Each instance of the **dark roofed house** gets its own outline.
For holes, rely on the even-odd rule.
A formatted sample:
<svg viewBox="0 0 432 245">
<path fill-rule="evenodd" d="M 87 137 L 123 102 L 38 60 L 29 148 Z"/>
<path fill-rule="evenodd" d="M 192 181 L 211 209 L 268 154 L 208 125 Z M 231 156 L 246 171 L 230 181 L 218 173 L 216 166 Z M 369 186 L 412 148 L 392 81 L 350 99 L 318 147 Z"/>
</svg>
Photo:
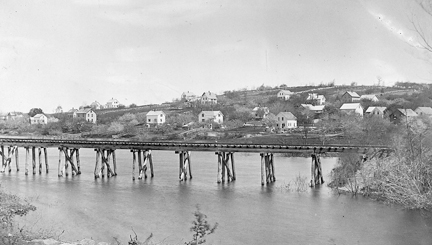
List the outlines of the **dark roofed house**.
<svg viewBox="0 0 432 245">
<path fill-rule="evenodd" d="M 342 95 L 341 100 L 344 103 L 359 102 L 360 100 L 360 96 L 355 92 L 347 91 Z"/>
</svg>

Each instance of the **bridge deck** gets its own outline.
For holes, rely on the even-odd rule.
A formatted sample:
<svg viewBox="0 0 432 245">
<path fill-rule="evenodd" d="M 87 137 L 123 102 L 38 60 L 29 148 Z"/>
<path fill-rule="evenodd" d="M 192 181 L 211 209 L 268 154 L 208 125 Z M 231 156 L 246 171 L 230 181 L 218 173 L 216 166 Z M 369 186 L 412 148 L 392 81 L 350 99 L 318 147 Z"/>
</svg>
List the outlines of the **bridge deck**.
<svg viewBox="0 0 432 245">
<path fill-rule="evenodd" d="M 352 152 L 365 153 L 378 150 L 391 151 L 388 146 L 360 145 L 291 145 L 269 144 L 246 144 L 224 143 L 200 143 L 178 142 L 144 142 L 138 141 L 116 140 L 82 139 L 76 139 L 72 140 L 68 139 L 39 138 L 0 137 L 0 145 L 12 145 L 22 147 L 36 147 L 55 148 L 59 147 L 78 148 L 109 149 L 142 149 L 159 150 L 182 151 L 211 151 L 215 152 L 219 151 L 234 152 L 257 152 L 280 153 L 307 152 L 314 153 L 337 152 Z"/>
</svg>

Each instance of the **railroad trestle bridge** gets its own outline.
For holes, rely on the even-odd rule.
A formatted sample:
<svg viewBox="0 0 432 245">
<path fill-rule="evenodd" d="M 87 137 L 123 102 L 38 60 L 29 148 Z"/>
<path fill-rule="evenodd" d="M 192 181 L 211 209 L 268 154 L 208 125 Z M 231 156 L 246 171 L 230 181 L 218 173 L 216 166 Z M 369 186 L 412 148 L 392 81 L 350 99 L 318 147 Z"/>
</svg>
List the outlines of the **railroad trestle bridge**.
<svg viewBox="0 0 432 245">
<path fill-rule="evenodd" d="M 29 174 L 29 161 L 30 157 L 32 173 L 36 174 L 37 166 L 40 175 L 45 164 L 45 173 L 49 172 L 47 148 L 58 148 L 59 152 L 58 169 L 58 177 L 68 176 L 69 172 L 73 175 L 81 174 L 81 163 L 79 153 L 80 148 L 89 148 L 95 150 L 96 156 L 94 174 L 95 178 L 104 178 L 105 168 L 107 177 L 116 176 L 117 172 L 116 150 L 129 150 L 132 154 L 132 179 L 135 180 L 137 166 L 138 179 L 147 178 L 147 170 L 149 169 L 151 178 L 154 178 L 154 171 L 152 151 L 156 150 L 173 151 L 179 155 L 179 181 L 186 181 L 188 177 L 192 180 L 191 157 L 191 151 L 207 151 L 214 152 L 217 156 L 218 169 L 217 182 L 232 181 L 236 180 L 234 153 L 241 152 L 259 153 L 261 160 L 261 185 L 272 183 L 275 179 L 274 153 L 305 153 L 311 155 L 311 187 L 324 183 L 323 178 L 320 158 L 321 154 L 330 152 L 339 153 L 359 153 L 368 156 L 386 156 L 393 150 L 387 146 L 359 145 L 292 145 L 270 144 L 246 144 L 207 142 L 200 143 L 182 142 L 147 142 L 120 140 L 76 139 L 40 138 L 6 137 L 0 137 L 0 154 L 2 161 L 1 172 L 11 171 L 11 161 L 15 158 L 16 168 L 19 172 L 19 147 L 24 148 L 26 153 L 25 164 L 25 175 Z"/>
</svg>

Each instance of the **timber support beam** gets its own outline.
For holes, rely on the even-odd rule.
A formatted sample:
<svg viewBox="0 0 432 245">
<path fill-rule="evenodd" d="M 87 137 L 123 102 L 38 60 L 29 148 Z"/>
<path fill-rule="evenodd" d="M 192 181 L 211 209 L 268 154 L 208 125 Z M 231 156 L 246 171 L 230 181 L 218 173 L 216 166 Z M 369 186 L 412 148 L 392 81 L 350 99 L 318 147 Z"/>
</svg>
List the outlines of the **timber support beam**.
<svg viewBox="0 0 432 245">
<path fill-rule="evenodd" d="M 268 184 L 273 182 L 276 181 L 275 174 L 274 161 L 274 157 L 273 153 L 260 153 L 261 159 L 261 185 Z"/>
<path fill-rule="evenodd" d="M 227 180 L 229 182 L 236 180 L 234 161 L 234 153 L 232 152 L 214 152 L 216 153 L 214 154 L 218 156 L 218 166 L 217 183 L 221 183 L 225 182 L 225 176 Z"/>
<path fill-rule="evenodd" d="M 182 181 L 186 181 L 188 177 L 187 178 L 188 173 L 191 180 L 192 179 L 191 164 L 191 152 L 189 151 L 176 151 L 175 153 L 179 155 L 179 180 Z"/>
<path fill-rule="evenodd" d="M 312 160 L 311 167 L 311 179 L 310 186 L 312 187 L 316 187 L 314 186 L 322 184 L 324 183 L 322 169 L 321 165 L 320 156 L 319 154 L 312 154 L 311 156 Z"/>
</svg>

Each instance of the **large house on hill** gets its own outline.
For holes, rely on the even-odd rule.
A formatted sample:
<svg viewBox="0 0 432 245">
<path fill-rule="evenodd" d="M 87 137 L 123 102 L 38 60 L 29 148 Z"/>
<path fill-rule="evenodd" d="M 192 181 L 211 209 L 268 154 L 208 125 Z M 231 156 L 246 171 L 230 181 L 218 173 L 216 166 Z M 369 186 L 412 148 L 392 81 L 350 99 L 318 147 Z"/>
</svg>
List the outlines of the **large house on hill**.
<svg viewBox="0 0 432 245">
<path fill-rule="evenodd" d="M 153 111 L 149 111 L 146 115 L 146 123 L 149 124 L 161 124 L 165 123 L 166 119 L 166 115 L 163 111 L 159 111 L 151 110 Z"/>
<path fill-rule="evenodd" d="M 359 102 L 360 101 L 360 97 L 356 92 L 346 91 L 342 96 L 340 100 L 344 103 L 346 103 Z"/>
<path fill-rule="evenodd" d="M 280 98 L 284 98 L 282 99 L 287 100 L 291 97 L 292 93 L 293 95 L 294 93 L 288 90 L 281 90 L 277 93 L 277 97 Z"/>
<path fill-rule="evenodd" d="M 324 105 L 326 101 L 326 99 L 324 95 L 319 95 L 316 93 L 309 93 L 307 99 L 308 101 L 313 100 L 315 100 L 317 103 L 317 105 Z"/>
<path fill-rule="evenodd" d="M 30 118 L 30 123 L 33 124 L 47 124 L 48 120 L 47 116 L 43 114 L 36 114 L 35 116 L 31 117 Z"/>
<path fill-rule="evenodd" d="M 201 97 L 201 103 L 204 104 L 217 104 L 217 98 L 216 94 L 209 91 L 208 92 L 204 92 Z"/>
<path fill-rule="evenodd" d="M 277 114 L 277 122 L 276 126 L 281 129 L 288 129 L 297 128 L 297 118 L 290 112 L 281 112 Z"/>
<path fill-rule="evenodd" d="M 188 91 L 187 92 L 183 92 L 181 96 L 181 99 L 185 101 L 186 102 L 191 102 L 197 100 L 197 96 L 193 93 Z"/>
<path fill-rule="evenodd" d="M 198 120 L 200 123 L 205 122 L 214 122 L 219 124 L 223 123 L 223 113 L 220 111 L 203 111 L 199 113 Z"/>
<path fill-rule="evenodd" d="M 99 102 L 95 101 L 92 103 L 91 103 L 90 107 L 95 110 L 103 109 L 102 108 L 102 106 Z"/>
<path fill-rule="evenodd" d="M 106 108 L 118 108 L 119 106 L 120 105 L 118 100 L 113 98 L 106 103 Z"/>
<path fill-rule="evenodd" d="M 96 124 L 97 120 L 97 116 L 93 109 L 89 108 L 85 108 L 74 112 L 73 114 L 73 118 L 85 120 L 85 121 L 90 122 Z"/>
</svg>

